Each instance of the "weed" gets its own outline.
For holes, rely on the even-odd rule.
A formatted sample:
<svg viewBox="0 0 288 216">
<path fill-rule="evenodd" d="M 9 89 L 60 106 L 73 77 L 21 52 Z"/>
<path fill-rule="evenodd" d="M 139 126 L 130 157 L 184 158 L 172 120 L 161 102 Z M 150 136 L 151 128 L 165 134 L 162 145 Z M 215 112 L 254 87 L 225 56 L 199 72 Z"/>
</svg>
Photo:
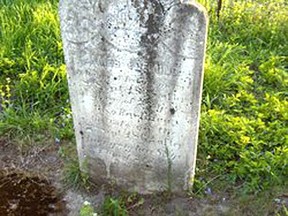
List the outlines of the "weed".
<svg viewBox="0 0 288 216">
<path fill-rule="evenodd" d="M 165 144 L 165 152 L 167 160 L 167 191 L 170 195 L 171 192 L 172 186 L 172 163 L 171 156 L 169 150 L 169 149 L 166 143 Z"/>
<path fill-rule="evenodd" d="M 85 201 L 82 206 L 80 210 L 80 216 L 97 216 L 97 213 L 95 213 L 94 209 L 88 201 Z"/>
<path fill-rule="evenodd" d="M 115 199 L 108 197 L 107 197 L 104 202 L 103 207 L 103 215 L 108 216 L 124 216 L 128 215 L 128 213 L 123 201 L 120 199 Z"/>
<path fill-rule="evenodd" d="M 84 188 L 87 190 L 89 190 L 90 186 L 89 175 L 81 170 L 79 165 L 79 161 L 77 159 L 73 160 L 71 159 L 68 161 L 66 161 L 64 169 L 64 175 L 63 180 L 67 187 L 70 188 L 78 189 L 80 188 Z"/>
</svg>

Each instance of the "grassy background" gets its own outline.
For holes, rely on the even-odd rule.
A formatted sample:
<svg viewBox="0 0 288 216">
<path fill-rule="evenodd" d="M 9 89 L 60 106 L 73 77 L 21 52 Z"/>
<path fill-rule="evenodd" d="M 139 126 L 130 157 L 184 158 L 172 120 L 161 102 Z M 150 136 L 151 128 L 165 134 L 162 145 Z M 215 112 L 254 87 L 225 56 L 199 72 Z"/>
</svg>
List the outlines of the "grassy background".
<svg viewBox="0 0 288 216">
<path fill-rule="evenodd" d="M 224 0 L 219 21 L 216 16 L 217 1 L 213 0 L 201 0 L 210 13 L 210 21 L 205 73 L 196 179 L 194 188 L 198 192 L 204 190 L 209 186 L 221 190 L 227 188 L 244 192 L 256 192 L 276 186 L 283 185 L 288 175 L 288 27 L 288 4 L 283 0 L 232 1 Z M 32 142 L 48 137 L 60 142 L 64 140 L 73 141 L 74 139 L 66 76 L 57 10 L 58 0 L 0 0 L 0 135 L 14 139 L 26 140 Z"/>
</svg>

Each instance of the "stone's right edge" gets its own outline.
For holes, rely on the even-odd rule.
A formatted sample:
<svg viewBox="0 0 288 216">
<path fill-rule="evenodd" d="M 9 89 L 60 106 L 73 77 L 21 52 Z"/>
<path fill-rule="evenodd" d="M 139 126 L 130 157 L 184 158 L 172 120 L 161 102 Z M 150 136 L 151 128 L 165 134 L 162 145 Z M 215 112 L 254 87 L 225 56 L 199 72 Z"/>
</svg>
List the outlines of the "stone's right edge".
<svg viewBox="0 0 288 216">
<path fill-rule="evenodd" d="M 203 59 L 202 64 L 198 66 L 201 67 L 201 73 L 199 73 L 199 75 L 198 79 L 199 80 L 195 79 L 197 84 L 197 81 L 199 89 L 197 91 L 193 92 L 193 98 L 197 97 L 200 99 L 198 100 L 193 100 L 195 101 L 199 101 L 199 102 L 196 106 L 198 107 L 195 109 L 199 111 L 196 115 L 198 119 L 195 126 L 195 131 L 194 131 L 197 135 L 194 140 L 195 146 L 191 146 L 193 150 L 191 154 L 192 154 L 192 157 L 187 157 L 188 159 L 188 167 L 191 167 L 191 169 L 187 170 L 184 181 L 185 183 L 183 188 L 185 192 L 186 191 L 192 190 L 195 178 L 196 163 L 197 153 L 197 148 L 199 133 L 200 120 L 201 112 L 201 108 L 202 94 L 204 75 L 204 70 L 206 55 L 206 48 L 207 44 L 208 32 L 209 18 L 208 13 L 205 7 L 199 3 L 193 0 L 180 0 L 180 3 L 188 7 L 194 8 L 201 17 L 203 24 L 203 31 L 204 43 L 202 47 Z"/>
</svg>

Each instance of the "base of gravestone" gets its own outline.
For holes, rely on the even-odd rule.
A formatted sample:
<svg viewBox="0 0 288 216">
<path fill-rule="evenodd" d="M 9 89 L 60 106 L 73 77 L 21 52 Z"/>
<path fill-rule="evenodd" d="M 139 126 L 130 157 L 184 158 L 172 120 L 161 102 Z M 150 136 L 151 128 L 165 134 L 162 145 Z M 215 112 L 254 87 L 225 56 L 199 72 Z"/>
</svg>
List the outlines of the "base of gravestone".
<svg viewBox="0 0 288 216">
<path fill-rule="evenodd" d="M 103 174 L 103 167 L 101 168 L 95 169 L 95 165 L 89 165 L 88 160 L 84 160 L 83 164 L 80 165 L 80 169 L 84 176 L 88 177 L 90 183 L 96 187 L 94 188 L 102 189 L 107 192 L 111 193 L 112 192 L 117 194 L 121 193 L 128 194 L 151 195 L 162 196 L 166 197 L 177 196 L 184 197 L 192 191 L 193 187 L 193 182 L 192 179 L 188 187 L 184 188 L 180 187 L 176 188 L 177 187 L 172 188 L 169 181 L 169 177 L 165 176 L 167 180 L 163 185 L 159 191 L 159 187 L 155 188 L 149 188 L 149 184 L 145 184 L 139 187 L 139 182 L 135 183 L 131 182 L 128 183 L 127 180 L 130 177 L 123 175 L 122 177 L 121 173 L 118 173 L 117 178 L 105 178 Z M 119 176 L 124 180 L 119 182 Z M 94 169 L 89 171 L 89 167 Z M 181 185 L 182 181 L 177 184 Z"/>
</svg>

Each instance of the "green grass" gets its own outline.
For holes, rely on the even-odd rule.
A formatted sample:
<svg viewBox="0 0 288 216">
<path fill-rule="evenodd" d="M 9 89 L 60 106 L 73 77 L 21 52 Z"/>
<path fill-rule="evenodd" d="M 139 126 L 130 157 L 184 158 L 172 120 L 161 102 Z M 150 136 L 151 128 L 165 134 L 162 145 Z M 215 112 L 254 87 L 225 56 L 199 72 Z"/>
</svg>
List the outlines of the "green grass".
<svg viewBox="0 0 288 216">
<path fill-rule="evenodd" d="M 14 0 L 8 1 L 0 0 L 0 7 L 0 95 L 1 109 L 5 111 L 0 114 L 0 134 L 8 134 L 14 136 L 21 136 L 27 134 L 33 134 L 41 133 L 53 134 L 62 138 L 70 138 L 73 136 L 68 97 L 68 93 L 66 81 L 66 73 L 63 58 L 63 53 L 57 11 L 57 1 L 46 1 L 34 0 L 28 1 Z"/>
<path fill-rule="evenodd" d="M 255 1 L 232 1 L 224 0 L 219 21 L 216 17 L 215 12 L 216 1 L 201 0 L 210 12 L 210 21 L 206 60 L 198 156 L 195 189 L 204 189 L 209 186 L 216 190 L 222 190 L 228 186 L 231 190 L 256 193 L 274 186 L 285 184 L 288 174 L 288 30 L 288 5 L 285 0 Z M 58 0 L 0 0 L 0 136 L 7 136 L 12 139 L 27 136 L 34 137 L 41 134 L 59 139 L 73 140 L 73 129 L 59 24 L 57 8 Z M 78 175 L 72 172 L 71 179 Z"/>
<path fill-rule="evenodd" d="M 238 186 L 244 192 L 257 192 L 276 184 L 284 184 L 288 174 L 288 72 L 288 18 L 287 14 L 288 4 L 281 0 L 277 1 L 237 1 L 233 3 L 223 1 L 224 5 L 218 22 L 212 13 L 211 18 L 205 72 L 203 100 L 201 119 L 197 174 L 198 180 L 203 179 L 202 184 L 208 182 L 216 176 L 222 176 L 221 180 L 229 181 L 232 187 Z M 206 2 L 207 7 L 212 5 Z"/>
</svg>

